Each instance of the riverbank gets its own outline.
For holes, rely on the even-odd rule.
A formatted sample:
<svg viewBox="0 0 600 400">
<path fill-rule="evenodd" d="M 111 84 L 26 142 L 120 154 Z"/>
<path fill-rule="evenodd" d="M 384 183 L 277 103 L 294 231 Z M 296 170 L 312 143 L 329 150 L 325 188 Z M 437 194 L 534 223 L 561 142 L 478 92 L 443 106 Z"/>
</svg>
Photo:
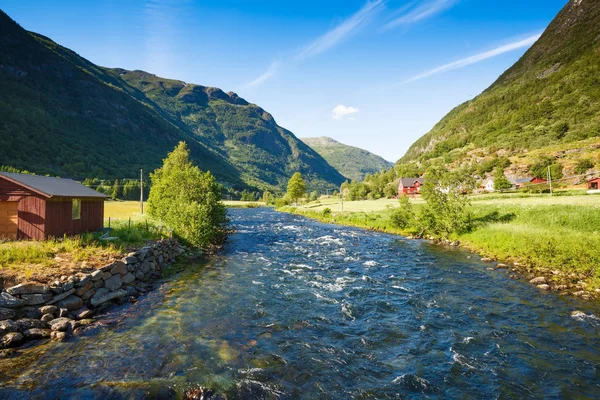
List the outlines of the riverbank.
<svg viewBox="0 0 600 400">
<path fill-rule="evenodd" d="M 468 233 L 454 236 L 446 243 L 457 244 L 481 255 L 484 259 L 496 262 L 493 267 L 505 268 L 510 274 L 530 281 L 543 291 L 547 290 L 576 296 L 585 299 L 600 298 L 600 255 L 596 250 L 600 245 L 600 210 L 591 196 L 570 196 L 568 204 L 564 204 L 564 198 L 535 197 L 498 199 L 478 199 L 471 205 L 475 227 Z M 382 200 L 373 201 L 374 211 L 369 211 L 369 201 L 344 203 L 345 210 L 359 208 L 366 211 L 324 211 L 326 204 L 308 204 L 298 208 L 286 207 L 279 210 L 289 212 L 326 222 L 358 227 L 411 237 L 417 232 L 395 228 L 390 219 L 390 210 L 381 208 Z M 413 200 L 413 206 L 418 213 L 422 202 Z"/>
</svg>

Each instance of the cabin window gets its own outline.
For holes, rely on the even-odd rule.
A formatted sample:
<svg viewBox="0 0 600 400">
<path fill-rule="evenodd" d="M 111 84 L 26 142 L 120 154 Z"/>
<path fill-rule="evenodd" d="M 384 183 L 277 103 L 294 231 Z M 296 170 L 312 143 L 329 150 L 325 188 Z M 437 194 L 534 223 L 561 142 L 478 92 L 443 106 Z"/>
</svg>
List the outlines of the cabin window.
<svg viewBox="0 0 600 400">
<path fill-rule="evenodd" d="M 81 217 L 81 199 L 73 199 L 72 202 L 72 219 L 75 220 L 79 220 Z"/>
</svg>

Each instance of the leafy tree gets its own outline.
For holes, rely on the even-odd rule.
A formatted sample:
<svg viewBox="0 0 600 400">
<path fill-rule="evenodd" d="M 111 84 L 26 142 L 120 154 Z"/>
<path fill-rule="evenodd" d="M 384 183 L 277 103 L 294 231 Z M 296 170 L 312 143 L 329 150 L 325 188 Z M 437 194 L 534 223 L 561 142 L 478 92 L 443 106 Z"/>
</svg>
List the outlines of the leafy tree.
<svg viewBox="0 0 600 400">
<path fill-rule="evenodd" d="M 264 191 L 263 193 L 262 200 L 265 204 L 269 205 L 270 204 L 274 204 L 275 200 L 275 198 L 273 194 L 267 191 Z"/>
<path fill-rule="evenodd" d="M 472 217 L 469 207 L 470 203 L 468 197 L 462 194 L 472 185 L 471 177 L 465 175 L 458 170 L 448 173 L 439 167 L 430 167 L 424 177 L 424 184 L 421 190 L 422 197 L 426 201 L 419 218 L 422 232 L 428 232 L 435 236 L 446 238 L 455 233 L 460 234 L 470 230 L 472 222 Z"/>
<path fill-rule="evenodd" d="M 210 172 L 203 172 L 189 160 L 190 152 L 185 142 L 180 142 L 172 152 L 163 161 L 162 167 L 154 171 L 150 176 L 152 184 L 148 202 L 149 213 L 154 217 L 160 219 L 173 229 L 175 234 L 188 243 L 195 246 L 206 246 L 219 240 L 224 236 L 226 220 L 226 210 L 220 199 L 221 187 Z"/>
<path fill-rule="evenodd" d="M 408 226 L 412 225 L 415 220 L 415 215 L 412 208 L 408 195 L 403 195 L 399 197 L 399 207 L 391 210 L 390 218 L 392 225 L 401 229 L 407 228 Z"/>
<path fill-rule="evenodd" d="M 580 159 L 577 163 L 574 172 L 577 174 L 585 174 L 589 169 L 594 168 L 594 163 L 591 159 L 587 158 L 583 158 L 585 159 Z"/>
<path fill-rule="evenodd" d="M 552 179 L 559 179 L 563 177 L 563 166 L 559 163 L 557 163 L 553 157 L 544 155 L 539 157 L 537 161 L 531 166 L 530 171 L 534 177 L 546 179 L 548 174 L 548 166 L 550 169 Z"/>
<path fill-rule="evenodd" d="M 503 169 L 499 167 L 494 171 L 494 188 L 496 191 L 500 191 L 504 190 L 509 189 L 513 186 L 512 185 L 505 175 Z"/>
<path fill-rule="evenodd" d="M 316 201 L 318 198 L 318 192 L 316 191 L 314 191 L 310 193 L 309 198 L 310 201 Z"/>
<path fill-rule="evenodd" d="M 287 190 L 287 196 L 297 204 L 299 198 L 303 197 L 306 193 L 306 184 L 300 172 L 296 172 L 291 178 L 288 183 Z"/>
</svg>

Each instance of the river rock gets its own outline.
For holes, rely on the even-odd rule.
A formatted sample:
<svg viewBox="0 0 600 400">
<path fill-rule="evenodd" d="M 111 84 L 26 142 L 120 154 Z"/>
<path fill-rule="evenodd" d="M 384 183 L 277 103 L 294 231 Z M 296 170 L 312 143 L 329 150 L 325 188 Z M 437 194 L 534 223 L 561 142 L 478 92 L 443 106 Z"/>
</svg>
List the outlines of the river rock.
<svg viewBox="0 0 600 400">
<path fill-rule="evenodd" d="M 101 280 L 94 282 L 94 288 L 96 289 L 101 288 L 104 284 L 104 280 L 101 279 Z"/>
<path fill-rule="evenodd" d="M 63 284 L 63 290 L 65 291 L 69 291 L 74 288 L 74 282 L 70 281 Z"/>
<path fill-rule="evenodd" d="M 128 273 L 122 277 L 122 281 L 124 284 L 128 284 L 132 282 L 136 279 L 134 275 L 130 272 Z"/>
<path fill-rule="evenodd" d="M 0 321 L 14 318 L 16 316 L 16 312 L 14 310 L 6 308 L 0 307 Z"/>
<path fill-rule="evenodd" d="M 49 292 L 50 288 L 48 285 L 37 282 L 26 282 L 6 289 L 7 292 L 12 295 L 29 294 L 44 294 Z"/>
<path fill-rule="evenodd" d="M 104 272 L 101 270 L 97 270 L 93 272 L 92 272 L 91 276 L 91 280 L 94 282 L 96 282 L 102 279 L 103 275 Z"/>
<path fill-rule="evenodd" d="M 144 278 L 144 273 L 140 270 L 134 272 L 134 275 L 137 280 L 143 280 Z"/>
<path fill-rule="evenodd" d="M 90 303 L 93 307 L 97 307 L 102 304 L 108 301 L 126 296 L 127 292 L 121 289 L 111 292 L 106 288 L 102 288 L 97 290 L 96 294 L 90 299 Z"/>
<path fill-rule="evenodd" d="M 45 314 L 41 317 L 41 321 L 48 323 L 54 319 L 54 315 L 52 314 Z"/>
<path fill-rule="evenodd" d="M 24 333 L 23 331 L 25 337 L 30 340 L 36 340 L 41 339 L 48 338 L 51 336 L 51 332 L 53 332 L 49 329 L 45 329 L 34 328 L 26 330 Z"/>
<path fill-rule="evenodd" d="M 47 292 L 49 293 L 37 294 L 23 294 L 21 295 L 21 299 L 25 305 L 40 305 L 45 303 L 51 300 L 53 296 L 52 297 L 52 293 Z"/>
<path fill-rule="evenodd" d="M 28 306 L 16 310 L 17 312 L 17 316 L 15 319 L 29 318 L 33 319 L 37 319 L 41 318 L 42 313 L 40 312 L 39 307 Z"/>
<path fill-rule="evenodd" d="M 547 284 L 539 284 L 541 285 L 537 285 L 537 288 L 541 290 L 549 290 L 550 288 L 551 287 Z"/>
<path fill-rule="evenodd" d="M 42 315 L 47 314 L 53 314 L 57 312 L 58 311 L 58 307 L 54 305 L 48 305 L 46 306 L 40 307 L 39 311 L 40 311 Z"/>
<path fill-rule="evenodd" d="M 52 331 L 51 334 L 51 338 L 53 341 L 57 341 L 61 342 L 66 340 L 67 336 L 68 335 L 64 332 L 60 331 Z"/>
<path fill-rule="evenodd" d="M 0 340 L 0 348 L 6 348 L 15 347 L 19 345 L 24 341 L 24 335 L 18 332 L 12 332 L 4 335 Z"/>
<path fill-rule="evenodd" d="M 122 280 L 120 275 L 116 274 L 104 282 L 104 287 L 110 291 L 114 291 L 118 289 L 122 286 Z"/>
<path fill-rule="evenodd" d="M 144 274 L 148 273 L 151 269 L 151 267 L 150 262 L 146 260 L 146 261 L 143 262 L 140 267 L 140 271 Z"/>
<path fill-rule="evenodd" d="M 90 282 L 91 280 L 91 275 L 87 274 L 84 274 L 79 276 L 79 283 L 78 281 L 75 285 L 76 288 L 80 288 L 84 286 Z"/>
<path fill-rule="evenodd" d="M 17 298 L 6 292 L 1 292 L 0 295 L 0 307 L 7 308 L 18 308 L 24 305 L 23 301 Z"/>
<path fill-rule="evenodd" d="M 83 305 L 83 301 L 80 297 L 73 295 L 70 296 L 56 303 L 56 305 L 62 309 L 63 308 L 67 309 L 69 311 L 76 310 L 82 307 Z"/>
<path fill-rule="evenodd" d="M 23 331 L 34 328 L 44 329 L 48 327 L 48 325 L 43 321 L 37 319 L 33 319 L 25 318 L 24 319 L 20 319 L 14 322 L 18 325 L 19 331 Z"/>
<path fill-rule="evenodd" d="M 78 320 L 90 318 L 94 313 L 95 312 L 91 310 L 86 307 L 82 307 L 82 308 L 74 312 L 75 318 Z"/>
<path fill-rule="evenodd" d="M 75 289 L 73 288 L 69 289 L 69 290 L 57 295 L 53 297 L 51 301 L 47 302 L 49 304 L 54 304 L 66 298 L 71 295 L 75 292 Z"/>
<path fill-rule="evenodd" d="M 68 330 L 71 326 L 71 320 L 67 318 L 62 317 L 53 320 L 48 323 L 53 331 L 59 331 L 63 332 Z"/>
<path fill-rule="evenodd" d="M 5 321 L 0 321 L 0 336 L 4 335 L 11 332 L 17 332 L 19 329 L 18 325 L 13 321 L 11 320 L 3 320 Z"/>
<path fill-rule="evenodd" d="M 534 278 L 529 281 L 532 284 L 546 284 L 546 278 L 542 276 Z"/>
<path fill-rule="evenodd" d="M 75 294 L 75 295 L 80 296 L 81 296 L 94 287 L 94 286 L 93 282 L 89 281 L 85 284 L 85 285 L 76 289 Z"/>
<path fill-rule="evenodd" d="M 126 274 L 127 274 L 128 270 L 126 264 L 122 262 L 118 261 L 114 263 L 114 267 L 110 270 L 110 273 L 114 275 L 118 274 L 122 276 Z M 136 263 L 137 262 L 137 258 L 134 258 Z"/>
<path fill-rule="evenodd" d="M 67 317 L 68 313 L 68 310 L 65 308 L 60 308 L 58 312 L 58 317 L 61 318 Z"/>
</svg>

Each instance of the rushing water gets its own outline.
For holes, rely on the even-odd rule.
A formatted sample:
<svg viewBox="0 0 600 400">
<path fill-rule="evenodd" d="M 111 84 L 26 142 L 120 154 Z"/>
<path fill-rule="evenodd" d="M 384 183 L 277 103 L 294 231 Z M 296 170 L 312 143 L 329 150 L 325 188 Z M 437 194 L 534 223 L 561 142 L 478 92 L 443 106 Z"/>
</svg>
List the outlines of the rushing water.
<svg viewBox="0 0 600 400">
<path fill-rule="evenodd" d="M 180 396 L 184 389 L 195 384 L 211 387 L 230 398 L 337 399 L 436 398 L 484 399 L 531 398 L 600 398 L 600 307 L 540 291 L 525 282 L 510 280 L 504 270 L 491 271 L 471 253 L 379 233 L 318 223 L 300 217 L 261 210 L 234 210 L 230 213 L 237 230 L 222 253 L 209 262 L 191 266 L 134 305 L 125 306 L 104 317 L 126 316 L 97 333 L 64 343 L 51 343 L 33 348 L 18 358 L 0 360 L 0 398 L 169 398 Z M 585 311 L 587 317 L 570 317 L 573 310 Z"/>
</svg>

